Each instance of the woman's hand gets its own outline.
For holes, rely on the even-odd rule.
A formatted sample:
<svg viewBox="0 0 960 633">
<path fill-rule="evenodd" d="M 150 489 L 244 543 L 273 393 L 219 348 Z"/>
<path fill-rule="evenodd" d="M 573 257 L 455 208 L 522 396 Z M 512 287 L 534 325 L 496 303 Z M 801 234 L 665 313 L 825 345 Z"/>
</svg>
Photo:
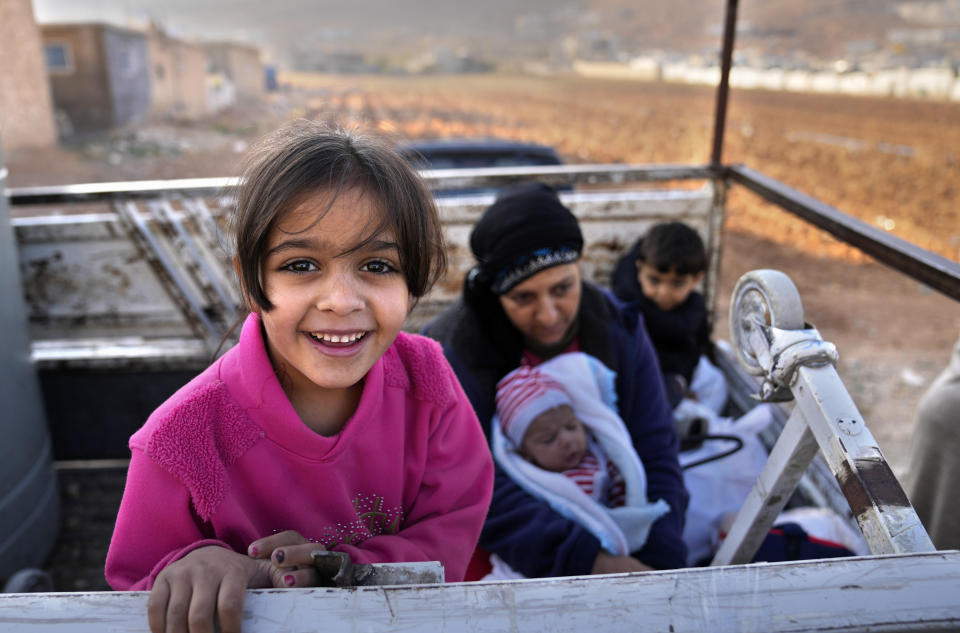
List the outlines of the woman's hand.
<svg viewBox="0 0 960 633">
<path fill-rule="evenodd" d="M 609 554 L 601 550 L 598 554 L 591 571 L 592 574 L 607 574 L 633 572 L 653 571 L 653 568 L 648 566 L 636 559 L 630 556 L 616 555 Z"/>
<path fill-rule="evenodd" d="M 289 530 L 253 541 L 248 548 L 249 557 L 270 563 L 270 579 L 272 587 L 301 587 L 316 586 L 318 579 L 311 553 L 318 549 L 326 549 L 323 545 L 309 541 L 295 531 Z"/>
<path fill-rule="evenodd" d="M 219 620 L 221 633 L 240 633 L 245 590 L 249 587 L 271 587 L 271 566 L 268 561 L 259 561 L 220 546 L 206 546 L 195 550 L 164 568 L 157 577 L 147 603 L 148 621 L 152 633 L 213 633 L 215 615 Z"/>
</svg>

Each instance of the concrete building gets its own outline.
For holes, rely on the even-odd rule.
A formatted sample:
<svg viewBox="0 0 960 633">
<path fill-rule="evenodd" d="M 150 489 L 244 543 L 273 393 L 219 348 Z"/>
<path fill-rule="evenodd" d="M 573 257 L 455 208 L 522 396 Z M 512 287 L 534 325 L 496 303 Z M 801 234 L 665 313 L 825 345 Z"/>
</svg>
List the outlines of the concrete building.
<svg viewBox="0 0 960 633">
<path fill-rule="evenodd" d="M 260 100 L 265 94 L 265 84 L 263 66 L 261 61 L 259 49 L 250 45 L 233 42 L 209 42 L 202 45 L 207 53 L 208 73 L 215 76 L 220 76 L 232 85 L 238 102 Z"/>
<path fill-rule="evenodd" d="M 49 84 L 44 66 L 43 47 L 40 32 L 35 20 L 31 0 L 1 0 L 0 5 L 0 58 L 4 67 L 0 73 L 0 142 L 6 151 L 24 147 L 47 147 L 56 144 L 57 135 Z"/>
<path fill-rule="evenodd" d="M 46 24 L 41 27 L 54 104 L 68 122 L 73 132 L 99 131 L 138 123 L 146 117 L 151 107 L 151 77 L 146 35 L 137 31 L 100 23 L 78 24 Z"/>
<path fill-rule="evenodd" d="M 151 91 L 151 114 L 161 117 L 171 117 L 179 119 L 197 119 L 211 110 L 207 100 L 207 53 L 202 45 L 181 40 L 170 36 L 160 28 L 154 26 L 147 34 L 150 65 Z"/>
</svg>

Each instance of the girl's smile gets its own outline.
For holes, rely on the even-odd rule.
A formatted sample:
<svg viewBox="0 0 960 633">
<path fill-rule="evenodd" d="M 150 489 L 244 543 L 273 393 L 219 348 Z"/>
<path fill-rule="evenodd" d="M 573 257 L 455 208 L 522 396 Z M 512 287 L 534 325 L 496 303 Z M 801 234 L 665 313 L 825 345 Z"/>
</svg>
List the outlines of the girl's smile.
<svg viewBox="0 0 960 633">
<path fill-rule="evenodd" d="M 267 238 L 267 252 L 262 268 L 263 287 L 274 309 L 260 311 L 269 354 L 286 394 L 305 423 L 326 435 L 338 432 L 356 407 L 366 373 L 394 342 L 412 303 L 401 267 L 399 251 L 392 228 L 381 226 L 382 211 L 376 196 L 353 188 L 342 192 L 334 199 L 325 191 L 306 197 L 278 220 Z"/>
<path fill-rule="evenodd" d="M 363 341 L 367 333 L 366 331 L 348 333 L 318 332 L 308 332 L 307 335 L 322 353 L 338 356 L 348 356 L 353 354 L 359 352 Z"/>
</svg>

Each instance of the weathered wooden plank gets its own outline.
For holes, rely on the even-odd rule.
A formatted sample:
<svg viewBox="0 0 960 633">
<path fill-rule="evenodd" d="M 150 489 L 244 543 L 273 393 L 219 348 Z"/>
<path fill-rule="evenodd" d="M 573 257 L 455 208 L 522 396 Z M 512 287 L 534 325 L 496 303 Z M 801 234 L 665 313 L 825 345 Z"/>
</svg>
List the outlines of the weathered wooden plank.
<svg viewBox="0 0 960 633">
<path fill-rule="evenodd" d="M 263 633 L 322 630 L 326 632 L 429 631 L 523 632 L 538 631 L 581 633 L 585 631 L 740 631 L 789 632 L 812 631 L 919 631 L 956 630 L 960 624 L 960 551 L 692 569 L 653 573 L 487 583 L 470 583 L 382 588 L 248 590 L 244 616 L 245 633 Z M 83 631 L 144 632 L 147 593 L 0 594 L 0 631 L 70 633 Z"/>
</svg>

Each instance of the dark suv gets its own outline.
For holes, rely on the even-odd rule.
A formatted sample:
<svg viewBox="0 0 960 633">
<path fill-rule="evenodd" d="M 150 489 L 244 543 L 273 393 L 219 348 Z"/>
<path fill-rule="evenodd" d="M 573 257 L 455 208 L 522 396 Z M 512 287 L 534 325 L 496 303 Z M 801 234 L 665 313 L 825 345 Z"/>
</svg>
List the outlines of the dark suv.
<svg viewBox="0 0 960 633">
<path fill-rule="evenodd" d="M 439 140 L 411 142 L 400 147 L 401 152 L 417 169 L 457 169 L 562 165 L 564 163 L 553 148 L 545 145 L 496 139 L 445 139 Z M 496 189 L 488 188 L 475 188 L 452 187 L 433 190 L 434 195 L 444 197 L 487 194 L 496 193 Z M 558 187 L 562 190 L 569 190 L 571 187 Z"/>
<path fill-rule="evenodd" d="M 452 169 L 525 166 L 560 165 L 564 163 L 553 148 L 544 145 L 495 139 L 445 139 L 439 140 L 412 142 L 401 146 L 400 151 L 417 167 L 427 169 Z"/>
</svg>

